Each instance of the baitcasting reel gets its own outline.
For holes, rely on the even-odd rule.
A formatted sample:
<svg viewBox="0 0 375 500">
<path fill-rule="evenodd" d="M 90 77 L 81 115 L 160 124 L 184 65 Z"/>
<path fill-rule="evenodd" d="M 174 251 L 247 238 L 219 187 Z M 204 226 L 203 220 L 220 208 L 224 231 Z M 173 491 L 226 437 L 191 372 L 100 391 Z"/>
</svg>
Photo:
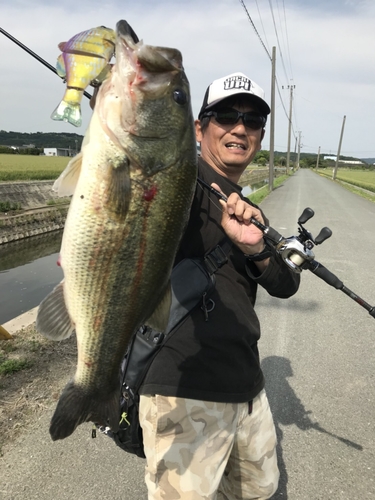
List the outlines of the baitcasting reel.
<svg viewBox="0 0 375 500">
<path fill-rule="evenodd" d="M 288 266 L 294 271 L 300 273 L 305 267 L 306 262 L 311 262 L 314 258 L 313 247 L 322 243 L 332 235 L 331 230 L 327 227 L 322 228 L 318 236 L 314 239 L 309 231 L 308 231 L 302 226 L 315 215 L 311 208 L 306 208 L 298 220 L 299 230 L 299 236 L 294 236 L 283 239 L 276 244 L 276 249 Z"/>
</svg>

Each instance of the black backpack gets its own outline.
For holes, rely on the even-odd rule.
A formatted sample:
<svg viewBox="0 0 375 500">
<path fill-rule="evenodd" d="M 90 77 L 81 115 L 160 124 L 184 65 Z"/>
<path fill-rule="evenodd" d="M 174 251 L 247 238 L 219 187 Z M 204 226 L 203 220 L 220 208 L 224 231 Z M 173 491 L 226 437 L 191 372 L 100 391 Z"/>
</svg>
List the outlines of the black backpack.
<svg viewBox="0 0 375 500">
<path fill-rule="evenodd" d="M 120 421 L 118 432 L 114 432 L 108 427 L 96 425 L 100 431 L 112 438 L 119 447 L 128 452 L 144 458 L 142 429 L 139 422 L 139 403 L 140 397 L 138 391 L 153 360 L 168 338 L 173 334 L 177 327 L 193 308 L 200 306 L 207 321 L 209 312 L 213 310 L 215 305 L 210 296 L 215 286 L 215 272 L 227 262 L 227 256 L 232 244 L 226 237 L 221 244 L 217 246 L 203 258 L 184 259 L 174 267 L 171 276 L 172 300 L 169 321 L 165 332 L 159 332 L 145 326 L 141 327 L 134 336 L 122 363 L 121 372 Z"/>
</svg>

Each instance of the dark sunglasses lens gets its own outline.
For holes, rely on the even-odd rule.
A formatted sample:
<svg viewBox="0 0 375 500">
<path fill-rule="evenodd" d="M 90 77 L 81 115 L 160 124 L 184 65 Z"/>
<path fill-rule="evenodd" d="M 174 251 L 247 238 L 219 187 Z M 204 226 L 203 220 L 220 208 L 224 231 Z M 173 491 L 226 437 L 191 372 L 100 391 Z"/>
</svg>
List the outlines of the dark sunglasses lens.
<svg viewBox="0 0 375 500">
<path fill-rule="evenodd" d="M 262 116 L 246 113 L 244 116 L 244 122 L 245 126 L 249 128 L 254 130 L 258 130 L 264 126 L 264 120 Z"/>
<path fill-rule="evenodd" d="M 215 118 L 218 123 L 223 124 L 234 124 L 238 121 L 239 117 L 239 115 L 237 111 L 233 110 L 234 111 L 218 111 L 216 112 L 216 116 Z"/>
<path fill-rule="evenodd" d="M 242 114 L 236 110 L 220 110 L 215 113 L 215 118 L 218 123 L 223 124 L 236 124 L 241 116 L 245 126 L 249 128 L 254 130 L 258 130 L 265 126 L 265 121 L 263 117 L 255 113 L 251 112 L 247 112 Z"/>
</svg>

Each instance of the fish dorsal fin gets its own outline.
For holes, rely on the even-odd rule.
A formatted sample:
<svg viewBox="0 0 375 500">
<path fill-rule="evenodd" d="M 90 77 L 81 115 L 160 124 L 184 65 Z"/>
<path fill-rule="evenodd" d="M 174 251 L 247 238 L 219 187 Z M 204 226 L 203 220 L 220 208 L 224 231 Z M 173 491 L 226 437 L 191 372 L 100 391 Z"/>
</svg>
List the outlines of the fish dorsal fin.
<svg viewBox="0 0 375 500">
<path fill-rule="evenodd" d="M 58 178 L 55 182 L 52 189 L 57 193 L 59 197 L 68 196 L 73 195 L 80 175 L 83 155 L 81 151 L 79 154 L 72 158 L 65 169 Z"/>
<path fill-rule="evenodd" d="M 38 310 L 36 321 L 36 327 L 37 331 L 47 338 L 56 341 L 65 339 L 70 337 L 74 330 L 74 325 L 73 325 L 65 304 L 64 293 L 64 281 L 61 281 L 41 303 Z"/>
<path fill-rule="evenodd" d="M 145 323 L 152 328 L 157 331 L 161 332 L 165 331 L 168 323 L 170 311 L 172 295 L 171 292 L 171 286 L 170 281 L 167 286 L 166 290 L 162 298 L 152 314 Z"/>
</svg>

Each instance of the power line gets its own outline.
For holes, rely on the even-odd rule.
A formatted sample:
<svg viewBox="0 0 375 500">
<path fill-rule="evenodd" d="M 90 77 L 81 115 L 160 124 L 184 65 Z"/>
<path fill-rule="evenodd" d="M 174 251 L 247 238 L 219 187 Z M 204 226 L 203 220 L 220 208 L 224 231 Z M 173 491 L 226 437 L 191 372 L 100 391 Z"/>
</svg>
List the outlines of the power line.
<svg viewBox="0 0 375 500">
<path fill-rule="evenodd" d="M 269 60 L 272 61 L 272 58 L 261 37 L 258 32 L 252 19 L 243 1 L 244 0 L 239 0 L 243 7 L 252 26 L 256 34 L 268 56 Z"/>
<path fill-rule="evenodd" d="M 239 0 L 244 9 L 249 20 L 262 46 L 266 52 L 268 57 L 272 63 L 272 58 L 261 37 L 246 7 L 243 0 Z M 277 77 L 276 78 L 276 83 L 277 91 L 286 117 L 289 121 L 289 116 L 284 103 L 280 89 L 280 88 Z M 258 4 L 257 4 L 259 15 L 260 15 Z M 294 129 L 293 131 L 293 135 L 295 136 Z"/>
<path fill-rule="evenodd" d="M 285 66 L 284 61 L 283 55 L 281 47 L 275 20 L 273 8 L 271 0 L 269 0 L 269 2 L 272 18 L 275 32 L 278 46 L 279 48 L 280 56 L 286 79 L 288 82 L 289 80 Z"/>
<path fill-rule="evenodd" d="M 266 34 L 262 20 L 262 18 L 259 7 L 258 2 L 257 0 L 255 0 L 255 1 L 257 8 L 260 21 L 263 31 L 263 32 L 266 42 L 268 50 L 269 51 L 270 51 L 270 47 L 268 42 Z"/>
<path fill-rule="evenodd" d="M 285 4 L 284 0 L 283 0 L 283 4 L 284 16 L 285 27 L 287 43 L 287 49 L 289 62 L 292 79 L 294 79 L 293 77 L 293 73 L 291 61 L 290 52 L 289 41 L 287 25 L 285 8 Z"/>
</svg>

